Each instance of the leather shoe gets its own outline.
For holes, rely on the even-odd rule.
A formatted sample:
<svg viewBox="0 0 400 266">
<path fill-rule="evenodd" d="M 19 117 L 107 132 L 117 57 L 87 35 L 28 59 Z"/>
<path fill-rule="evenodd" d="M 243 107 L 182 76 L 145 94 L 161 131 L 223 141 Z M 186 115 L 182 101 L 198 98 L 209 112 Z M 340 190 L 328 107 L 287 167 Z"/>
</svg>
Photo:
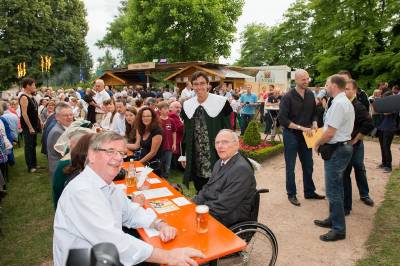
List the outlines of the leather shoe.
<svg viewBox="0 0 400 266">
<path fill-rule="evenodd" d="M 346 238 L 345 234 L 343 234 L 337 233 L 331 230 L 329 232 L 325 234 L 320 236 L 320 240 L 327 242 L 329 241 L 333 241 L 342 240 Z"/>
<path fill-rule="evenodd" d="M 288 197 L 288 199 L 290 202 L 292 204 L 296 206 L 300 206 L 301 205 L 296 196 L 292 196 L 294 197 Z"/>
<path fill-rule="evenodd" d="M 320 200 L 325 199 L 325 196 L 317 194 L 318 193 L 314 193 L 314 195 L 309 196 L 305 196 L 305 199 L 315 199 Z"/>
<path fill-rule="evenodd" d="M 349 210 L 345 210 L 344 212 L 345 216 L 351 215 L 350 214 L 351 211 Z"/>
<path fill-rule="evenodd" d="M 369 197 L 365 197 L 361 198 L 361 200 L 365 205 L 370 206 L 372 206 L 370 207 L 374 206 L 374 201 Z"/>
<path fill-rule="evenodd" d="M 332 226 L 332 224 L 330 220 L 328 219 L 324 219 L 326 220 L 314 220 L 314 224 L 321 227 L 326 228 L 331 228 Z"/>
</svg>

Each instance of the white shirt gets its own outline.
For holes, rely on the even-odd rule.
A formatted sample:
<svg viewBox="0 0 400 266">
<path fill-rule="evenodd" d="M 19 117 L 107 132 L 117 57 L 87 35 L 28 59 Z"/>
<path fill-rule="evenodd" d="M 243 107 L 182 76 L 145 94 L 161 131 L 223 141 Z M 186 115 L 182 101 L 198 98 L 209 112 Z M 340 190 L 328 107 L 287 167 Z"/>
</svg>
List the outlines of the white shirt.
<svg viewBox="0 0 400 266">
<path fill-rule="evenodd" d="M 105 89 L 101 90 L 103 91 L 97 92 L 93 98 L 96 103 L 101 106 L 103 106 L 103 102 L 107 100 L 111 99 L 110 95 L 107 93 Z M 100 108 L 96 107 L 95 112 L 98 113 L 106 113 Z"/>
<path fill-rule="evenodd" d="M 125 195 L 123 191 L 117 188 L 113 183 L 109 185 L 88 166 L 83 171 L 71 181 L 64 190 L 59 200 L 55 216 L 54 225 L 53 248 L 53 258 L 55 266 L 65 265 L 69 249 L 84 248 L 91 248 L 93 245 L 104 242 L 109 242 L 114 244 L 119 252 L 120 260 L 124 265 L 133 265 L 141 262 L 150 257 L 153 251 L 153 247 L 139 239 L 127 234 L 122 231 L 122 226 L 133 228 L 148 228 L 156 220 L 156 215 L 151 209 L 145 210 L 137 204 L 130 201 Z"/>
<path fill-rule="evenodd" d="M 195 92 L 192 90 L 190 90 L 185 87 L 182 91 L 181 94 L 180 99 L 182 100 L 186 100 L 191 98 L 195 96 Z"/>
<path fill-rule="evenodd" d="M 115 127 L 117 113 L 116 112 L 111 123 L 111 120 L 112 116 L 112 112 L 107 112 L 105 116 L 101 122 L 100 125 L 100 127 L 106 130 L 113 130 Z"/>
<path fill-rule="evenodd" d="M 112 130 L 121 135 L 121 136 L 125 136 L 126 129 L 125 120 L 125 115 L 117 112 L 115 115 L 114 119 L 115 123 L 113 123 L 112 127 L 111 131 Z"/>
<path fill-rule="evenodd" d="M 168 99 L 172 97 L 172 93 L 168 91 L 165 91 L 162 96 L 163 96 L 163 99 Z"/>
<path fill-rule="evenodd" d="M 240 108 L 240 102 L 238 100 L 232 99 L 231 103 L 230 101 L 231 108 L 232 108 L 234 113 L 238 113 Z"/>
<path fill-rule="evenodd" d="M 353 130 L 354 123 L 355 117 L 354 108 L 351 102 L 346 96 L 344 92 L 341 92 L 333 99 L 331 107 L 328 110 L 325 117 L 324 126 L 324 131 L 326 131 L 329 125 L 337 130 L 334 136 L 328 143 L 333 144 L 338 142 L 342 142 L 351 140 L 351 134 Z"/>
</svg>

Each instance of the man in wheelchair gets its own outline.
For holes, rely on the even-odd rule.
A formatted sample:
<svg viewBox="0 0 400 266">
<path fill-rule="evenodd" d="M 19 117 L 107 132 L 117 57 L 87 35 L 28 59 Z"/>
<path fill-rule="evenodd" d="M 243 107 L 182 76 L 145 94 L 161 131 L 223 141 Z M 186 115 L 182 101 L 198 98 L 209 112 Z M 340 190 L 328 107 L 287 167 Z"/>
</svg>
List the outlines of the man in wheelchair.
<svg viewBox="0 0 400 266">
<path fill-rule="evenodd" d="M 214 165 L 211 178 L 198 194 L 192 200 L 197 204 L 203 204 L 209 207 L 211 215 L 227 227 L 242 221 L 252 220 L 254 206 L 252 206 L 254 201 L 254 196 L 257 192 L 256 187 L 256 182 L 254 174 L 254 170 L 249 160 L 239 153 L 239 140 L 237 135 L 232 130 L 226 129 L 222 129 L 215 138 L 215 148 L 220 158 Z"/>
</svg>

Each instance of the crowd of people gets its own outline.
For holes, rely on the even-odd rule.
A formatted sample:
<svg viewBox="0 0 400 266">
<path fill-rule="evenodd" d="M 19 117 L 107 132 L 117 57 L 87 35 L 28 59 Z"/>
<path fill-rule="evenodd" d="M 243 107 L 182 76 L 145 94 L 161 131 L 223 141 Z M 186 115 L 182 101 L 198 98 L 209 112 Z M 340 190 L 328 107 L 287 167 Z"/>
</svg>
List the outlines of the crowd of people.
<svg viewBox="0 0 400 266">
<path fill-rule="evenodd" d="M 103 80 L 96 80 L 93 88 L 68 90 L 44 88 L 37 90 L 35 80 L 26 77 L 22 82 L 23 89 L 16 96 L 0 104 L 0 191 L 6 191 L 9 165 L 14 165 L 13 146 L 23 138 L 26 168 L 30 174 L 44 168 L 37 163 L 36 150 L 38 134 L 41 133 L 41 151 L 48 158 L 48 171 L 52 181 L 53 203 L 56 211 L 54 226 L 54 265 L 64 265 L 69 249 L 76 247 L 89 247 L 95 243 L 110 241 L 116 245 L 123 264 L 135 264 L 144 261 L 174 265 L 184 261 L 190 265 L 197 265 L 190 257 L 203 257 L 200 251 L 186 248 L 168 251 L 155 248 L 134 237 L 127 235 L 121 228 L 153 227 L 161 231 L 162 241 L 169 241 L 176 236 L 177 230 L 143 208 L 143 198 L 139 196 L 129 201 L 123 193 L 117 192 L 112 182 L 121 170 L 122 162 L 132 158 L 152 167 L 158 175 L 168 180 L 173 166 L 184 171 L 183 184 L 194 183 L 197 194 L 192 200 L 198 204 L 205 204 L 210 207 L 210 213 L 228 227 L 249 217 L 253 196 L 256 191 L 253 163 L 239 153 L 239 139 L 236 130 L 238 123 L 243 136 L 249 123 L 259 112 L 267 135 L 278 124 L 282 129 L 286 170 L 286 189 L 289 202 L 296 206 L 302 205 L 297 198 L 295 175 L 295 163 L 298 154 L 302 166 L 304 190 L 304 198 L 322 200 L 325 196 L 318 194 L 313 181 L 313 154 L 304 141 L 303 133 L 310 136 L 321 126 L 325 130 L 314 150 L 325 159 L 325 180 L 329 209 L 329 218 L 313 221 L 316 225 L 332 229 L 321 237 L 322 241 L 344 240 L 346 234 L 345 217 L 352 211 L 351 172 L 353 167 L 361 200 L 368 206 L 375 204 L 370 196 L 365 167 L 363 137 L 372 133 L 379 137 L 383 164 L 377 166 L 385 172 L 392 171 L 391 143 L 399 126 L 399 113 L 377 114 L 371 104 L 376 98 L 400 93 L 396 85 L 390 91 L 387 84 L 383 82 L 370 98 L 360 89 L 347 70 L 330 76 L 324 88 L 308 89 L 310 79 L 307 71 L 299 69 L 295 74 L 296 87 L 286 93 L 272 85 L 255 95 L 250 85 L 235 89 L 229 84 L 222 84 L 216 88 L 211 87 L 208 75 L 201 71 L 195 72 L 182 91 L 166 87 L 158 90 L 129 86 L 119 90 L 105 85 Z"/>
</svg>

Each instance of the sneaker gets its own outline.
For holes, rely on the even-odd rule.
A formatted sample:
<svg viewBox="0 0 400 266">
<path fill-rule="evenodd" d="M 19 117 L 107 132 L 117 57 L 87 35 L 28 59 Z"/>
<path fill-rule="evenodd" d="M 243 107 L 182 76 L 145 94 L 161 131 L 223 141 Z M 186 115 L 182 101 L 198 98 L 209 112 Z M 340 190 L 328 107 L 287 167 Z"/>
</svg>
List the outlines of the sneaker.
<svg viewBox="0 0 400 266">
<path fill-rule="evenodd" d="M 36 168 L 32 168 L 29 170 L 30 173 L 34 173 L 38 170 Z"/>
</svg>

